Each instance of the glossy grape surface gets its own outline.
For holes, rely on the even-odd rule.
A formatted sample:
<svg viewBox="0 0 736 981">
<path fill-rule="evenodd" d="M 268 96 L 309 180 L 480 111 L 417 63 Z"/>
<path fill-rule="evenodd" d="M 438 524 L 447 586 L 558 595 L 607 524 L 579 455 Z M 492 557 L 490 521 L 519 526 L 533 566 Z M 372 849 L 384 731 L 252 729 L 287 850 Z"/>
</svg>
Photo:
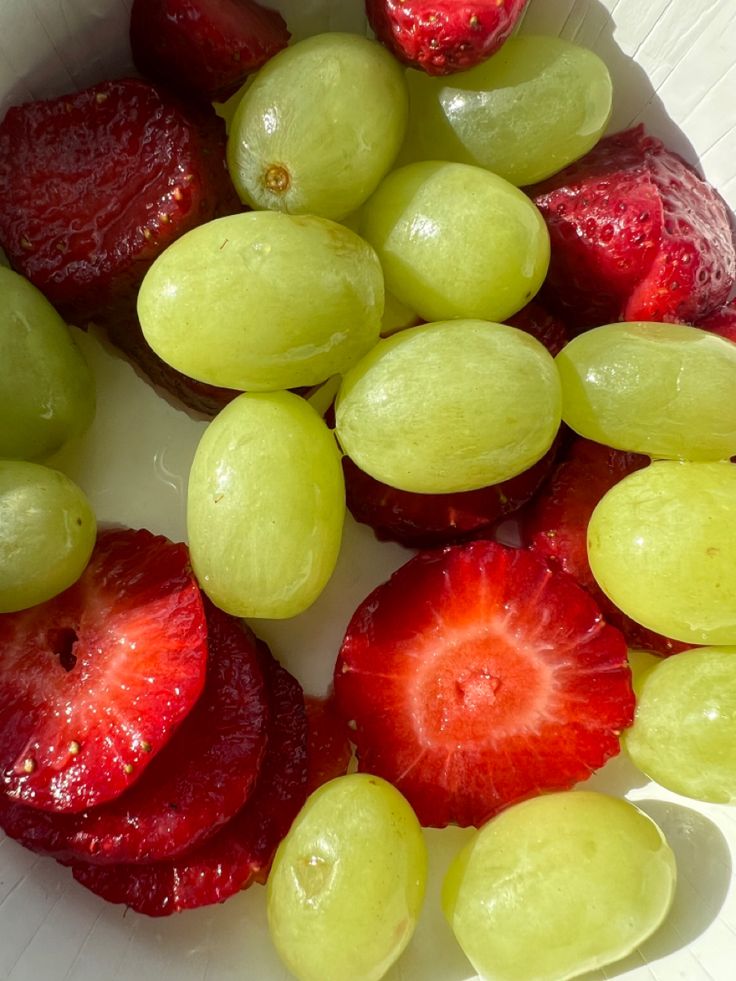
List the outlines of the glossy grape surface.
<svg viewBox="0 0 736 981">
<path fill-rule="evenodd" d="M 538 341 L 514 327 L 472 320 L 442 322 L 410 328 L 383 340 L 345 376 L 336 403 L 337 434 L 344 451 L 359 467 L 378 480 L 400 489 L 424 493 L 445 493 L 469 490 L 501 482 L 527 469 L 545 454 L 557 433 L 560 417 L 560 385 L 553 359 Z"/>
<path fill-rule="evenodd" d="M 301 981 L 379 981 L 409 943 L 422 906 L 427 872 L 426 846 L 416 816 L 398 791 L 380 778 L 365 774 L 353 774 L 331 781 L 313 794 L 308 800 L 276 854 L 268 885 L 268 916 L 272 940 L 288 969 Z"/>
<path fill-rule="evenodd" d="M 44 602 L 71 586 L 81 575 L 90 557 L 96 537 L 96 521 L 87 498 L 78 486 L 60 472 L 35 463 L 16 461 L 0 461 L 0 613 L 15 612 Z"/>
<path fill-rule="evenodd" d="M 461 318 L 475 318 L 501 322 L 522 308 L 539 291 L 549 264 L 549 237 L 542 217 L 530 199 L 512 185 L 484 169 L 456 163 L 424 162 L 402 167 L 388 175 L 362 209 L 361 234 L 374 246 L 383 266 L 387 289 L 425 321 Z"/>
<path fill-rule="evenodd" d="M 95 410 L 95 390 L 93 377 L 66 324 L 40 291 L 23 277 L 0 265 L 0 420 L 0 458 L 19 459 L 37 459 L 49 456 L 69 440 L 82 434 L 92 422 Z"/>
<path fill-rule="evenodd" d="M 372 249 L 353 232 L 329 220 L 311 216 L 296 217 L 272 212 L 252 212 L 219 219 L 192 230 L 170 246 L 149 269 L 139 293 L 138 312 L 143 331 L 153 350 L 173 367 L 201 381 L 234 389 L 265 391 L 313 385 L 347 369 L 374 344 L 379 334 L 384 303 L 383 277 L 378 259 Z"/>
<path fill-rule="evenodd" d="M 230 128 L 228 163 L 231 177 L 243 202 L 259 209 L 281 210 L 293 214 L 315 214 L 334 219 L 342 218 L 365 202 L 393 163 L 404 137 L 408 110 L 407 88 L 400 66 L 379 43 L 355 35 L 332 33 L 308 38 L 279 53 L 262 68 L 240 102 Z"/>
<path fill-rule="evenodd" d="M 236 616 L 282 619 L 302 612 L 317 598 L 334 570 L 340 546 L 345 509 L 344 486 L 339 453 L 332 434 L 316 411 L 303 399 L 289 392 L 241 395 L 222 410 L 206 430 L 197 448 L 189 479 L 187 525 L 193 567 L 202 588 L 217 606 Z"/>
<path fill-rule="evenodd" d="M 475 969 L 488 981 L 564 981 L 622 958 L 656 930 L 668 912 L 673 896 L 676 874 L 674 857 L 656 823 L 628 802 L 598 793 L 573 791 L 546 795 L 510 807 L 483 827 L 450 866 L 443 889 L 443 908 L 453 931 Z"/>
<path fill-rule="evenodd" d="M 660 461 L 625 478 L 608 492 L 595 509 L 588 527 L 588 554 L 593 574 L 603 590 L 627 615 L 650 629 L 686 643 L 736 645 L 736 465 L 729 463 L 695 463 Z"/>
</svg>

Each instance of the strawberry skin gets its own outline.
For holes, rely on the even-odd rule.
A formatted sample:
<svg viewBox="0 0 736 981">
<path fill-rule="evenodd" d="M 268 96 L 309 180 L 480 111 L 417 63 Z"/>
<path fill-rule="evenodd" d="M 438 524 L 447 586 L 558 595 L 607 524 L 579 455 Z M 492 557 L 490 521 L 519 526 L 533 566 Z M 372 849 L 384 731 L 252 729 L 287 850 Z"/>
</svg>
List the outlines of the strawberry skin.
<svg viewBox="0 0 736 981">
<path fill-rule="evenodd" d="M 211 836 L 243 806 L 255 784 L 266 745 L 268 704 L 256 639 L 242 623 L 205 601 L 208 633 L 208 677 L 202 695 L 179 729 L 134 785 L 115 800 L 75 815 L 52 814 L 12 802 L 0 795 L 0 825 L 8 835 L 33 850 L 62 859 L 101 863 L 158 861 L 187 851 Z"/>
<path fill-rule="evenodd" d="M 259 644 L 262 666 L 269 693 L 271 716 L 266 752 L 254 792 L 245 805 L 217 834 L 195 850 L 179 858 L 148 864 L 93 865 L 73 864 L 74 878 L 96 894 L 113 903 L 122 903 L 138 912 L 154 917 L 166 916 L 179 911 L 221 902 L 253 883 L 265 881 L 276 849 L 305 800 L 307 783 L 307 724 L 302 690 L 298 682 L 272 659 L 265 645 Z"/>
<path fill-rule="evenodd" d="M 142 774 L 192 708 L 204 687 L 207 651 L 207 633 L 202 598 L 190 567 L 187 548 L 145 531 L 101 530 L 90 561 L 79 581 L 54 599 L 25 611 L 0 617 L 0 788 L 13 801 L 53 812 L 77 812 L 117 797 Z"/>
<path fill-rule="evenodd" d="M 325 783 L 346 773 L 352 757 L 352 751 L 347 727 L 336 711 L 332 697 L 324 698 L 305 696 L 308 731 L 308 765 L 307 794 L 310 794 Z"/>
<path fill-rule="evenodd" d="M 547 310 L 538 301 L 533 300 L 505 322 L 510 325 L 522 330 L 534 337 L 544 345 L 553 357 L 560 353 L 570 339 L 567 327 L 562 321 Z"/>
<path fill-rule="evenodd" d="M 724 337 L 729 340 L 736 342 L 736 300 L 732 300 L 731 302 L 717 309 L 696 324 L 699 328 L 709 331 Z"/>
<path fill-rule="evenodd" d="M 250 74 L 256 71 L 271 57 L 287 46 L 290 35 L 282 15 L 251 0 L 135 0 L 131 11 L 130 38 L 135 65 L 143 75 L 175 90 L 186 97 L 197 97 L 207 101 L 223 101 L 236 92 Z"/>
<path fill-rule="evenodd" d="M 366 10 L 369 22 L 378 39 L 403 63 L 432 75 L 445 75 L 469 69 L 490 57 L 508 38 L 526 6 L 527 0 L 366 0 Z"/>
<path fill-rule="evenodd" d="M 479 541 L 417 555 L 367 598 L 351 619 L 336 665 L 334 681 L 337 708 L 353 730 L 360 769 L 388 779 L 407 797 L 424 826 L 479 825 L 508 805 L 543 792 L 571 787 L 620 751 L 618 733 L 632 722 L 634 704 L 625 642 L 619 632 L 605 623 L 593 599 L 567 574 L 552 571 L 532 552 Z"/>
<path fill-rule="evenodd" d="M 715 191 L 684 161 L 638 127 L 601 140 L 591 152 L 544 183 L 528 189 L 549 227 L 552 247 L 550 270 L 543 292 L 544 299 L 578 330 L 619 320 L 694 322 L 726 301 L 736 274 L 736 255 L 725 204 Z"/>
</svg>

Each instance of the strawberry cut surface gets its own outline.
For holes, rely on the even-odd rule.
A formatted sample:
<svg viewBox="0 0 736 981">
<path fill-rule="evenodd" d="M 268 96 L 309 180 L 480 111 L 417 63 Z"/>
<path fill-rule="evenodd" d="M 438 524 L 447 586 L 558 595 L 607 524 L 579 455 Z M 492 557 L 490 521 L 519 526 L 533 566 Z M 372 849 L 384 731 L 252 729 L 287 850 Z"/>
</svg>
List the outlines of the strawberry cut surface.
<svg viewBox="0 0 736 981">
<path fill-rule="evenodd" d="M 205 600 L 208 634 L 208 666 L 206 684 L 201 697 L 173 737 L 132 787 L 114 801 L 75 815 L 50 814 L 0 798 L 0 827 L 30 849 L 65 860 L 82 860 L 100 863 L 157 861 L 188 850 L 212 835 L 242 807 L 256 782 L 266 743 L 268 716 L 267 696 L 254 635 L 238 620 L 222 612 Z"/>
<path fill-rule="evenodd" d="M 147 864 L 94 865 L 77 863 L 72 866 L 75 879 L 101 897 L 111 902 L 124 904 L 136 911 L 154 917 L 166 916 L 179 911 L 221 902 L 255 882 L 265 882 L 276 849 L 305 800 L 307 784 L 307 723 L 302 690 L 298 682 L 270 656 L 264 644 L 258 644 L 268 691 L 271 715 L 266 751 L 255 789 L 245 806 L 212 838 L 191 852 L 178 858 Z"/>
<path fill-rule="evenodd" d="M 407 797 L 424 826 L 479 825 L 509 804 L 548 791 L 570 788 L 619 752 L 619 733 L 632 722 L 634 706 L 625 642 L 620 632 L 604 622 L 595 602 L 569 575 L 552 571 L 531 551 L 480 541 L 417 555 L 363 601 L 351 620 L 336 664 L 334 680 L 337 708 L 353 730 L 360 768 L 389 780 Z"/>
<path fill-rule="evenodd" d="M 102 530 L 89 563 L 79 581 L 54 599 L 23 612 L 0 615 L 0 791 L 16 802 L 55 812 L 77 812 L 117 797 L 143 773 L 193 707 L 204 686 L 207 655 L 207 631 L 202 598 L 189 563 L 188 549 L 144 530 Z"/>
</svg>

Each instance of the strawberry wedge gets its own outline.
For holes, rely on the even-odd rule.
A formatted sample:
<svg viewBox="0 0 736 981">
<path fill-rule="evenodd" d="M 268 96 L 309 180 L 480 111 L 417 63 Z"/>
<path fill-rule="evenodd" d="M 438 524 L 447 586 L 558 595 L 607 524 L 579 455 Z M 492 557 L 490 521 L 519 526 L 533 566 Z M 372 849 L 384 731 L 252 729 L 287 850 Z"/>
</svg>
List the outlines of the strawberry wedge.
<svg viewBox="0 0 736 981">
<path fill-rule="evenodd" d="M 508 805 L 546 791 L 565 789 L 584 779 L 619 751 L 619 733 L 632 722 L 634 703 L 623 635 L 604 622 L 594 601 L 569 575 L 553 572 L 531 552 L 480 541 L 417 555 L 370 595 L 353 615 L 335 667 L 336 706 L 354 731 L 360 769 L 388 779 L 408 798 L 423 825 L 441 827 L 451 822 L 477 826 Z"/>
</svg>

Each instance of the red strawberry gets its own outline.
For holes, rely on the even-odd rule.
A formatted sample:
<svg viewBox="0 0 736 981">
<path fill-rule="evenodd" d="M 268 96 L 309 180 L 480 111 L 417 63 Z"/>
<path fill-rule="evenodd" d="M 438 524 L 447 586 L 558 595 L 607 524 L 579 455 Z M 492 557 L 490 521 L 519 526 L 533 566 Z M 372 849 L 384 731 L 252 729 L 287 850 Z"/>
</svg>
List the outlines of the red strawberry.
<svg viewBox="0 0 736 981">
<path fill-rule="evenodd" d="M 140 865 L 126 864 L 107 866 L 77 864 L 73 866 L 74 877 L 85 886 L 108 901 L 125 904 L 138 912 L 153 916 L 165 916 L 181 910 L 194 908 L 223 901 L 255 881 L 264 882 L 276 849 L 305 800 L 307 780 L 307 728 L 302 691 L 297 681 L 267 655 L 262 662 L 269 693 L 271 716 L 267 747 L 256 788 L 246 804 L 215 836 L 185 856 L 161 862 Z"/>
<path fill-rule="evenodd" d="M 699 321 L 696 326 L 724 337 L 729 340 L 736 342 L 736 300 L 732 300 L 731 302 L 715 310 L 705 318 Z"/>
<path fill-rule="evenodd" d="M 281 14 L 250 0 L 134 0 L 131 13 L 130 36 L 134 62 L 143 75 L 172 88 L 184 95 L 198 97 L 208 101 L 224 100 L 238 89 L 247 77 L 288 44 L 290 34 Z"/>
<path fill-rule="evenodd" d="M 569 339 L 568 331 L 564 323 L 548 311 L 537 301 L 533 300 L 506 321 L 510 325 L 529 333 L 543 344 L 554 358 L 565 347 Z"/>
<path fill-rule="evenodd" d="M 308 768 L 307 793 L 309 794 L 330 780 L 343 775 L 347 772 L 352 756 L 349 734 L 343 721 L 336 712 L 332 698 L 318 698 L 306 695 L 305 700 L 308 728 Z"/>
<path fill-rule="evenodd" d="M 455 543 L 481 536 L 500 520 L 517 510 L 531 499 L 551 469 L 560 446 L 557 440 L 545 456 L 527 471 L 502 483 L 472 491 L 442 494 L 421 494 L 398 490 L 372 478 L 347 457 L 343 457 L 347 507 L 355 519 L 370 526 L 379 540 L 391 540 L 411 548 L 422 548 Z"/>
<path fill-rule="evenodd" d="M 377 37 L 403 63 L 433 75 L 445 75 L 469 69 L 490 57 L 508 38 L 526 6 L 527 0 L 366 0 L 366 10 L 370 24 Z"/>
<path fill-rule="evenodd" d="M 620 751 L 618 733 L 632 722 L 634 705 L 625 643 L 619 632 L 604 622 L 594 601 L 569 575 L 553 572 L 532 552 L 481 541 L 417 555 L 365 600 L 351 619 L 334 672 L 337 708 L 354 729 L 360 769 L 387 778 L 407 797 L 425 826 L 480 824 L 507 805 L 546 791 L 571 787 Z"/>
<path fill-rule="evenodd" d="M 136 291 L 148 267 L 170 242 L 195 226 L 238 207 L 224 164 L 225 127 L 210 108 L 185 113 L 180 104 L 142 80 L 125 79 L 100 84 L 76 94 L 11 108 L 0 125 L 0 243 L 16 269 L 31 280 L 69 321 L 84 326 L 90 319 L 127 325 L 135 320 Z"/>
<path fill-rule="evenodd" d="M 89 564 L 77 583 L 52 600 L 23 612 L 0 616 L 0 776 L 6 795 L 17 802 L 56 812 L 77 812 L 117 797 L 142 774 L 192 708 L 204 685 L 207 649 L 206 624 L 201 596 L 189 564 L 187 548 L 145 531 L 102 530 Z"/>
<path fill-rule="evenodd" d="M 620 319 L 652 321 L 680 320 L 693 322 L 726 301 L 736 274 L 736 257 L 727 211 L 721 197 L 687 164 L 639 127 L 602 140 L 590 153 L 547 181 L 528 190 L 547 221 L 552 241 L 552 261 L 543 296 L 579 330 Z"/>
<path fill-rule="evenodd" d="M 200 699 L 169 742 L 132 787 L 114 801 L 75 815 L 50 814 L 12 802 L 0 795 L 0 825 L 7 834 L 33 850 L 67 860 L 85 860 L 97 863 L 157 861 L 183 852 L 210 837 L 243 806 L 255 783 L 266 744 L 268 717 L 267 697 L 255 638 L 243 624 L 206 602 L 209 656 L 206 685 Z"/>
<path fill-rule="evenodd" d="M 685 650 L 688 646 L 655 633 L 636 623 L 620 611 L 604 594 L 593 577 L 587 554 L 587 527 L 594 509 L 605 493 L 626 476 L 648 465 L 650 461 L 646 456 L 619 451 L 579 437 L 572 444 L 564 460 L 558 465 L 551 478 L 523 519 L 524 537 L 531 548 L 546 559 L 552 568 L 560 569 L 572 575 L 595 599 L 608 622 L 620 629 L 631 647 L 641 648 L 665 655 Z"/>
</svg>

